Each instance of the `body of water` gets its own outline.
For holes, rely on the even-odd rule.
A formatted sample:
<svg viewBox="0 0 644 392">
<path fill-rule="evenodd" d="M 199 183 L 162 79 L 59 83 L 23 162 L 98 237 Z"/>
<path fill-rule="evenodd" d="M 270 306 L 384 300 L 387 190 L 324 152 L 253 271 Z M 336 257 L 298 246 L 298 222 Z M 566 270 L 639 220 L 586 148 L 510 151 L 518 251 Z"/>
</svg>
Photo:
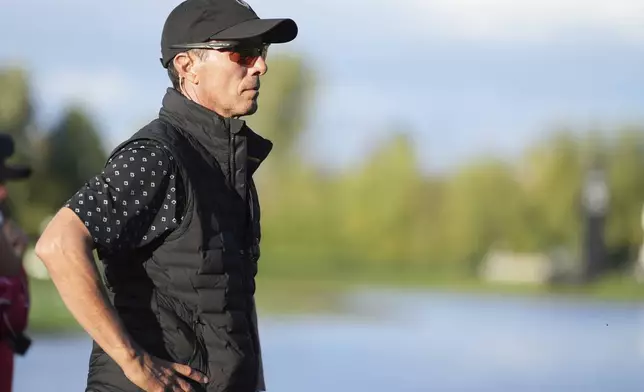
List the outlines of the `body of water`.
<svg viewBox="0 0 644 392">
<path fill-rule="evenodd" d="M 424 292 L 368 291 L 347 299 L 347 314 L 333 315 L 262 316 L 260 321 L 268 392 L 418 392 L 422 391 L 559 392 L 632 392 L 644 390 L 644 304 L 624 304 L 548 299 L 539 299 L 431 293 Z M 15 392 L 80 392 L 84 390 L 90 341 L 86 336 L 62 338 L 36 337 L 32 349 L 26 357 L 17 359 Z"/>
</svg>

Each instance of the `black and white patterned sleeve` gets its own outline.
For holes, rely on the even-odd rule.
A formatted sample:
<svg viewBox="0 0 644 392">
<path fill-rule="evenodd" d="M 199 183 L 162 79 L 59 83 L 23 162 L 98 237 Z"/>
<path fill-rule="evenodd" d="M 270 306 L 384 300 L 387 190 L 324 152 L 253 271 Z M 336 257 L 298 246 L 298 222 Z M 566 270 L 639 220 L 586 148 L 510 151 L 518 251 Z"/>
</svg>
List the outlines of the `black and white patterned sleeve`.
<svg viewBox="0 0 644 392">
<path fill-rule="evenodd" d="M 168 152 L 150 141 L 144 142 L 132 142 L 121 149 L 106 165 L 103 171 L 84 185 L 68 202 L 65 206 L 74 211 L 87 227 L 91 234 L 97 247 L 109 252 L 136 248 L 147 244 L 156 238 L 175 229 L 179 224 L 183 216 L 184 193 L 175 162 Z"/>
</svg>

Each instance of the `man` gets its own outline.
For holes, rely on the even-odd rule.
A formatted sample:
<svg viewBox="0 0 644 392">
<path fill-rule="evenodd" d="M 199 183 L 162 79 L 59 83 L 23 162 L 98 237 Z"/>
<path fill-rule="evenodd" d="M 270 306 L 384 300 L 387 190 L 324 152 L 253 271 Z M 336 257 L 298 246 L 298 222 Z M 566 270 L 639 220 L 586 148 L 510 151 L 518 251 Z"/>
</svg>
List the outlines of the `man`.
<svg viewBox="0 0 644 392">
<path fill-rule="evenodd" d="M 261 77 L 268 71 L 265 60 L 268 44 L 289 42 L 297 36 L 297 26 L 292 19 L 259 19 L 251 7 L 242 0 L 187 0 L 178 5 L 166 19 L 161 38 L 161 64 L 167 68 L 173 86 L 165 94 L 159 116 L 115 149 L 101 173 L 87 183 L 51 221 L 36 245 L 36 253 L 44 262 L 67 307 L 94 340 L 86 392 L 131 391 L 216 391 L 249 392 L 264 389 L 254 296 L 260 236 L 259 205 L 252 175 L 272 148 L 272 143 L 253 132 L 239 117 L 255 113 Z M 108 303 L 104 298 L 91 253 L 95 248 L 102 263 Z"/>
<path fill-rule="evenodd" d="M 14 153 L 14 143 L 12 138 L 5 134 L 0 134 L 0 300 L 0 392 L 12 392 L 14 360 L 15 354 L 24 355 L 29 347 L 31 341 L 23 334 L 27 326 L 29 310 L 29 290 L 27 278 L 22 262 L 28 243 L 28 238 L 15 222 L 11 220 L 7 213 L 8 190 L 6 186 L 6 181 L 27 179 L 31 173 L 30 167 L 16 165 L 9 165 L 4 162 Z"/>
</svg>

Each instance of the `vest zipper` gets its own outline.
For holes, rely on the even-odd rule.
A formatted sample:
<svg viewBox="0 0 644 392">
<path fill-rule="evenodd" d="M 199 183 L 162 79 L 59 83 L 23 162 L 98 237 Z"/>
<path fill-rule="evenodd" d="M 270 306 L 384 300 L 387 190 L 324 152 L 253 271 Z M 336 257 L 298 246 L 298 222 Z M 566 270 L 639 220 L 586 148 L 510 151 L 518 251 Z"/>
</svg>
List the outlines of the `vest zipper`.
<svg viewBox="0 0 644 392">
<path fill-rule="evenodd" d="M 237 193 L 236 178 L 236 160 L 235 162 L 236 152 L 235 148 L 236 144 L 235 133 L 231 132 L 229 153 L 230 179 L 232 189 Z M 243 290 L 246 296 L 250 290 L 249 284 L 249 280 L 252 279 L 248 270 L 246 263 L 250 261 L 245 248 L 247 245 L 247 239 L 243 238 L 246 240 L 239 252 L 242 263 L 240 267 L 242 272 L 243 280 Z M 251 310 L 252 302 L 247 305 L 249 310 L 246 315 L 247 322 L 249 326 L 249 334 L 253 342 L 253 347 L 257 347 L 257 338 L 254 333 L 255 327 L 250 314 Z"/>
<path fill-rule="evenodd" d="M 253 190 L 251 186 L 248 186 L 247 189 L 248 197 L 249 201 L 248 206 L 250 210 L 249 212 L 250 218 L 250 226 L 249 224 L 250 231 L 251 241 L 254 241 L 255 234 L 254 231 L 254 204 Z"/>
<path fill-rule="evenodd" d="M 236 175 L 235 160 L 236 153 L 235 148 L 236 143 L 235 134 L 231 132 L 229 152 L 230 180 L 232 188 L 235 192 L 237 191 L 235 175 Z M 242 258 L 241 270 L 244 277 L 243 282 L 243 287 L 247 296 L 250 289 L 248 286 L 248 281 L 255 278 L 251 276 L 245 263 L 250 262 L 250 255 L 247 255 L 246 249 L 241 249 L 239 252 Z M 255 333 L 256 327 L 251 314 L 254 306 L 253 301 L 250 301 L 246 317 L 249 328 L 249 334 L 252 341 L 255 352 L 258 353 L 258 338 Z M 250 210 L 251 216 L 251 226 L 253 223 L 253 208 L 252 195 L 251 198 Z M 246 237 L 244 247 L 248 246 L 248 241 Z M 252 192 L 248 192 L 248 187 L 246 187 L 247 194 L 252 194 Z M 254 237 L 254 234 L 251 229 L 251 236 Z M 246 233 L 245 238 L 248 234 L 248 229 L 246 229 Z"/>
<path fill-rule="evenodd" d="M 229 142 L 230 140 L 229 151 L 229 182 L 233 190 L 236 190 L 235 181 L 235 134 L 230 131 L 230 137 Z"/>
</svg>

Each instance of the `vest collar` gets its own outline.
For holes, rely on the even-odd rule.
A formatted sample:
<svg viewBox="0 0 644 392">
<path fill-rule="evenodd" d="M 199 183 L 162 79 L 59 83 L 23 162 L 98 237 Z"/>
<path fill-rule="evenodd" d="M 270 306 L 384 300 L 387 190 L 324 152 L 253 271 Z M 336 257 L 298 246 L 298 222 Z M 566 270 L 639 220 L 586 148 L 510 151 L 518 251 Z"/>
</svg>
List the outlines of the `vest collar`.
<svg viewBox="0 0 644 392">
<path fill-rule="evenodd" d="M 252 175 L 269 154 L 273 146 L 272 142 L 258 135 L 249 128 L 244 120 L 233 118 L 226 118 L 188 99 L 173 88 L 168 88 L 163 99 L 159 115 L 174 125 L 191 134 L 209 151 L 213 154 L 218 161 L 227 162 L 230 155 L 236 152 L 228 150 L 230 135 L 234 135 L 246 141 L 247 160 L 246 164 L 249 174 Z"/>
</svg>

